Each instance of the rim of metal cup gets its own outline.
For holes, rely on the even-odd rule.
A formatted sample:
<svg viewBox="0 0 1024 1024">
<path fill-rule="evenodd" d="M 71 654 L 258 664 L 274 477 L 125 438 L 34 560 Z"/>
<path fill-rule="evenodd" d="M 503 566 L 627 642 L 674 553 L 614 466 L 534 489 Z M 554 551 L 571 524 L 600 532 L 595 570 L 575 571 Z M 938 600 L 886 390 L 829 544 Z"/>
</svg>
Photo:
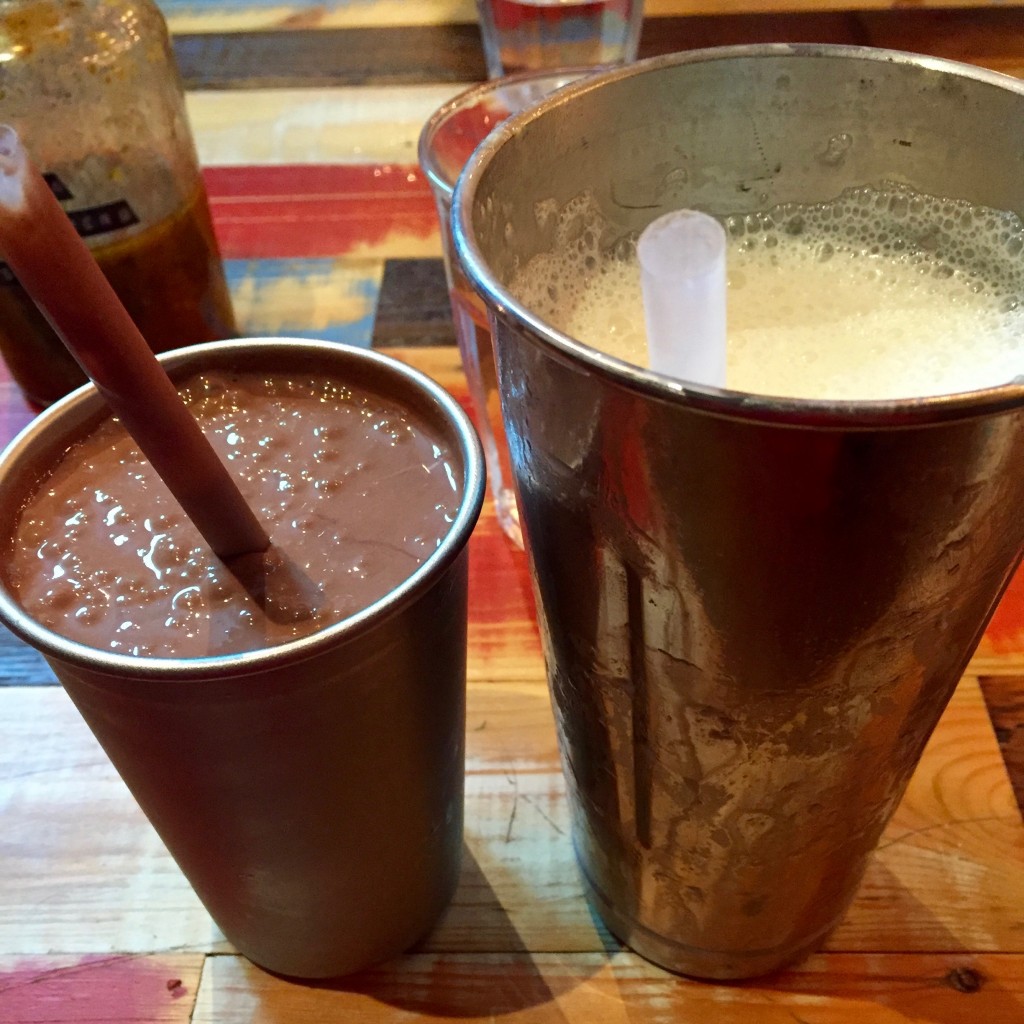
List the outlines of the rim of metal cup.
<svg viewBox="0 0 1024 1024">
<path fill-rule="evenodd" d="M 847 430 L 907 426 L 994 414 L 1024 406 L 1024 380 L 1018 378 L 998 386 L 953 394 L 890 400 L 822 400 L 761 395 L 679 381 L 591 348 L 545 322 L 518 301 L 494 275 L 479 248 L 473 231 L 472 214 L 479 181 L 502 147 L 529 124 L 585 94 L 619 80 L 649 74 L 680 65 L 753 58 L 835 58 L 914 66 L 974 80 L 1019 94 L 1024 104 L 1024 80 L 947 59 L 882 48 L 825 44 L 783 44 L 775 43 L 706 48 L 654 57 L 592 75 L 564 87 L 531 108 L 500 123 L 477 148 L 461 174 L 453 194 L 452 223 L 455 249 L 465 274 L 490 309 L 526 325 L 541 344 L 625 388 L 668 401 L 685 396 L 689 407 L 727 417 Z"/>
<path fill-rule="evenodd" d="M 418 161 L 433 189 L 443 194 L 450 203 L 456 182 L 444 175 L 437 161 L 432 143 L 439 130 L 456 111 L 464 109 L 489 96 L 496 94 L 500 89 L 518 85 L 539 84 L 548 80 L 557 81 L 564 80 L 562 84 L 551 86 L 537 102 L 543 102 L 550 93 L 575 82 L 581 78 L 598 73 L 607 65 L 601 66 L 549 68 L 521 72 L 477 84 L 457 94 L 434 111 L 423 126 L 418 141 Z M 507 118 L 496 124 L 492 131 Z"/>
<path fill-rule="evenodd" d="M 428 409 L 452 425 L 452 438 L 463 464 L 463 496 L 452 524 L 438 546 L 413 573 L 384 596 L 350 616 L 309 635 L 269 647 L 239 653 L 184 659 L 126 655 L 97 649 L 68 639 L 38 623 L 20 607 L 0 577 L 0 621 L 32 646 L 63 661 L 106 672 L 123 673 L 139 679 L 195 681 L 214 675 L 222 678 L 271 669 L 279 664 L 300 662 L 345 639 L 354 638 L 401 611 L 423 593 L 453 563 L 468 542 L 484 501 L 485 481 L 481 446 L 470 420 L 455 399 L 437 383 L 417 369 L 381 353 L 339 343 L 291 338 L 256 338 L 209 342 L 163 353 L 159 358 L 171 371 L 208 352 L 238 356 L 238 366 L 258 368 L 260 353 L 286 353 L 290 349 L 337 358 L 338 354 L 374 367 L 398 386 L 393 390 L 400 395 L 402 387 L 420 392 Z M 77 425 L 103 412 L 103 402 L 92 383 L 80 387 L 43 411 L 0 452 L 0 466 L 5 468 L 26 456 L 39 439 L 69 418 Z"/>
</svg>

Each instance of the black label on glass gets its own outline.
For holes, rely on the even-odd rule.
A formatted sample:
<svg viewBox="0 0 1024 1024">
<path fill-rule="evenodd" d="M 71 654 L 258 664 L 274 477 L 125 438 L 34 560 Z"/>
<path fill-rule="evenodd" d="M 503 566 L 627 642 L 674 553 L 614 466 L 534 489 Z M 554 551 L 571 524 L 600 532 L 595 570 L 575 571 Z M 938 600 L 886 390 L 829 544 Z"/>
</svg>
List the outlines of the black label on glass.
<svg viewBox="0 0 1024 1024">
<path fill-rule="evenodd" d="M 74 196 L 60 178 L 55 174 L 51 172 L 43 173 L 44 179 L 57 199 L 63 202 L 71 199 Z"/>
<path fill-rule="evenodd" d="M 67 211 L 69 217 L 80 236 L 87 237 L 112 231 L 139 223 L 137 215 L 126 200 L 118 200 L 111 203 L 75 211 Z"/>
</svg>

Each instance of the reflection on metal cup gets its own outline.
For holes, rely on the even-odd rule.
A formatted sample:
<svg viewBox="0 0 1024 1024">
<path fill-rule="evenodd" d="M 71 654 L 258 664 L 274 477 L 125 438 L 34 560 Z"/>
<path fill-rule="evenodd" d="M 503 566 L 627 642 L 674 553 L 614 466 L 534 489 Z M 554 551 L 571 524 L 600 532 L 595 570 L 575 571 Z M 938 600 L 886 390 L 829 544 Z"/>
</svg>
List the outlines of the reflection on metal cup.
<svg viewBox="0 0 1024 1024">
<path fill-rule="evenodd" d="M 552 224 L 536 214 L 589 192 L 618 235 L 633 236 L 670 209 L 690 207 L 721 216 L 791 202 L 826 202 L 850 188 L 894 179 L 924 192 L 1024 214 L 1018 137 L 1002 129 L 1024 115 L 1024 83 L 964 65 L 863 48 L 758 46 L 692 52 L 648 61 L 576 84 L 501 128 L 481 147 L 455 191 L 454 230 L 459 259 L 494 317 L 502 406 L 538 602 L 578 857 L 589 894 L 611 929 L 640 954 L 675 971 L 723 980 L 767 973 L 819 947 L 855 893 L 867 861 L 1024 550 L 1024 389 L 1019 382 L 959 395 L 901 401 L 833 402 L 768 398 L 670 380 L 595 351 L 554 329 L 524 308 L 507 287 L 517 267 L 552 246 Z M 837 132 L 847 141 L 840 159 L 823 158 Z"/>
<path fill-rule="evenodd" d="M 0 582 L 0 620 L 40 650 L 226 938 L 255 963 L 278 973 L 312 978 L 342 975 L 401 953 L 428 931 L 448 904 L 458 879 L 462 839 L 468 539 L 482 504 L 484 485 L 482 457 L 471 425 L 454 400 L 424 375 L 384 356 L 335 344 L 281 339 L 249 339 L 195 346 L 160 357 L 171 376 L 180 381 L 200 371 L 258 369 L 267 373 L 331 375 L 411 410 L 449 445 L 463 494 L 451 530 L 413 574 L 365 610 L 303 638 L 260 650 L 188 660 L 113 654 L 68 640 L 34 621 L 18 605 L 6 575 Z M 8 545 L 25 498 L 65 449 L 108 412 L 91 384 L 53 406 L 13 441 L 0 460 L 0 534 Z"/>
</svg>

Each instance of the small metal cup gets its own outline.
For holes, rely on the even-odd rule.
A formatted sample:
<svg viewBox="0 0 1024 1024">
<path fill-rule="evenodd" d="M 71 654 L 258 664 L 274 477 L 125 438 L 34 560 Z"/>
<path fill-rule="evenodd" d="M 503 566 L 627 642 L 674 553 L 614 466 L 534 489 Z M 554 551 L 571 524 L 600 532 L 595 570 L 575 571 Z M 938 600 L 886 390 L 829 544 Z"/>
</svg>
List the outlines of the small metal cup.
<svg viewBox="0 0 1024 1024">
<path fill-rule="evenodd" d="M 1020 382 L 967 394 L 904 401 L 848 403 L 775 399 L 676 382 L 598 353 L 544 323 L 508 291 L 516 266 L 553 247 L 554 220 L 537 214 L 589 191 L 612 227 L 610 245 L 673 209 L 689 207 L 720 215 L 834 199 L 847 188 L 896 180 L 924 192 L 1024 214 L 1023 82 L 950 62 L 879 50 L 821 46 L 754 46 L 674 54 L 587 79 L 500 126 L 475 155 L 456 188 L 453 217 L 457 255 L 491 313 L 503 412 L 540 615 L 579 861 L 590 895 L 611 929 L 642 955 L 675 971 L 723 980 L 764 974 L 821 945 L 852 899 L 869 857 L 1024 550 L 1024 391 Z"/>
<path fill-rule="evenodd" d="M 210 368 L 332 374 L 416 411 L 451 447 L 463 497 L 451 529 L 435 552 L 402 584 L 363 611 L 308 637 L 275 647 L 236 655 L 187 660 L 130 657 L 92 649 L 60 637 L 26 616 L 0 578 L 0 621 L 41 651 L 224 935 L 253 962 L 281 974 L 313 978 L 349 973 L 404 951 L 432 927 L 454 892 L 460 865 L 463 813 L 467 542 L 482 505 L 484 476 L 479 443 L 466 416 L 450 396 L 422 374 L 385 356 L 336 344 L 276 339 L 205 343 L 160 357 L 176 380 Z M 7 545 L 27 493 L 62 452 L 108 410 L 91 384 L 49 408 L 0 455 L 0 536 Z"/>
</svg>

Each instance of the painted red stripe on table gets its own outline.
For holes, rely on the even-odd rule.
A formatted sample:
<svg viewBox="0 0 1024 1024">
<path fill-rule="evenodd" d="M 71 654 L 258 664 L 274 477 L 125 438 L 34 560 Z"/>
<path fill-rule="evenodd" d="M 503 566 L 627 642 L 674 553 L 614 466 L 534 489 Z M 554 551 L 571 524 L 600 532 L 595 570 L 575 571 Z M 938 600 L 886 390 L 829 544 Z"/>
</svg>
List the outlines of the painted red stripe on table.
<svg viewBox="0 0 1024 1024">
<path fill-rule="evenodd" d="M 207 168 L 204 175 L 222 253 L 227 258 L 340 256 L 359 248 L 379 244 L 395 233 L 426 238 L 437 232 L 436 214 L 428 183 L 416 165 L 319 165 L 219 167 Z"/>
<path fill-rule="evenodd" d="M 1024 567 L 1020 567 L 1004 595 L 987 629 L 983 643 L 983 648 L 986 644 L 993 655 L 1018 655 L 1024 653 Z"/>
<path fill-rule="evenodd" d="M 202 955 L 137 957 L 90 955 L 78 959 L 62 958 L 51 960 L 33 956 L 9 970 L 0 970 L 0 1021 L 32 1023 L 55 1022 L 97 1024 L 101 1022 L 186 1021 L 191 1018 Z"/>
<path fill-rule="evenodd" d="M 474 623 L 491 624 L 509 621 L 533 622 L 536 615 L 526 556 L 504 535 L 491 507 L 486 507 L 482 513 L 470 542 L 471 568 L 469 590 L 470 618 Z M 491 501 L 489 493 L 486 500 Z"/>
</svg>

